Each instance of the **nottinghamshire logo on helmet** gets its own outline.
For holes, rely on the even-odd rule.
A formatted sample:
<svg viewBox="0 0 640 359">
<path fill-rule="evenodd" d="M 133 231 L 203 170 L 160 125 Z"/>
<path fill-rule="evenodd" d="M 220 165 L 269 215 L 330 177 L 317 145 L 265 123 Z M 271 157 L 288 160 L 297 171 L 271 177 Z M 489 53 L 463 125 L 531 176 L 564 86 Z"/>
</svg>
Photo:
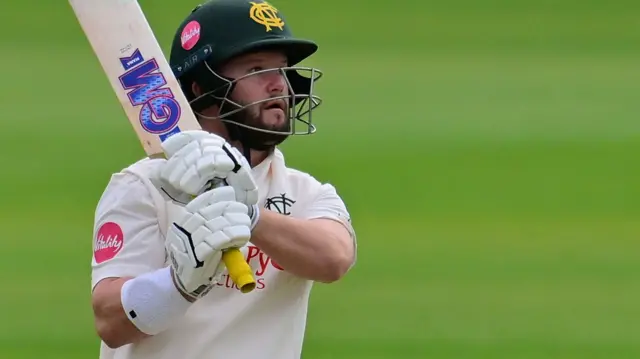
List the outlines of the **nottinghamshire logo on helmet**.
<svg viewBox="0 0 640 359">
<path fill-rule="evenodd" d="M 278 11 L 275 7 L 270 4 L 266 2 L 250 2 L 251 6 L 250 11 L 250 18 L 257 23 L 261 25 L 265 26 L 267 32 L 271 31 L 274 27 L 283 30 L 284 24 L 283 20 L 277 15 Z"/>
</svg>

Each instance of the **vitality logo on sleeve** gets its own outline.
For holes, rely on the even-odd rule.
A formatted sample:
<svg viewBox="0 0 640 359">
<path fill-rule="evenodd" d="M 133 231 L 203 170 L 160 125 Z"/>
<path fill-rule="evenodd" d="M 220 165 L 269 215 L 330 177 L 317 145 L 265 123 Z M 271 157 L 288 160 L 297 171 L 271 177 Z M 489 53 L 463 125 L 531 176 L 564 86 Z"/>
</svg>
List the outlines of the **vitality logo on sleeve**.
<svg viewBox="0 0 640 359">
<path fill-rule="evenodd" d="M 114 258 L 122 248 L 124 243 L 124 238 L 122 230 L 119 225 L 113 222 L 105 222 L 99 229 L 96 236 L 94 246 L 94 260 L 99 264 Z"/>
</svg>

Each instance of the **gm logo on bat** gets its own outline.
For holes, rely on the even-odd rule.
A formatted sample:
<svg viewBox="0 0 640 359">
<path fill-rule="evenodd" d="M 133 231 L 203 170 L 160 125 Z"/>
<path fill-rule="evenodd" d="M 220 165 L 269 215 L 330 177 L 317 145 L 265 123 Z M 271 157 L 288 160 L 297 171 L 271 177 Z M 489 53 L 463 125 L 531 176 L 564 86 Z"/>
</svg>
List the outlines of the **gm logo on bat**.
<svg viewBox="0 0 640 359">
<path fill-rule="evenodd" d="M 131 56 L 118 58 L 126 72 L 119 77 L 122 88 L 126 90 L 130 103 L 134 106 L 142 106 L 139 115 L 139 121 L 144 130 L 152 134 L 159 135 L 162 142 L 169 136 L 180 131 L 177 125 L 181 117 L 181 109 L 170 88 L 165 88 L 167 82 L 164 76 L 159 70 L 159 66 L 154 58 L 145 61 L 145 59 L 137 48 Z"/>
</svg>

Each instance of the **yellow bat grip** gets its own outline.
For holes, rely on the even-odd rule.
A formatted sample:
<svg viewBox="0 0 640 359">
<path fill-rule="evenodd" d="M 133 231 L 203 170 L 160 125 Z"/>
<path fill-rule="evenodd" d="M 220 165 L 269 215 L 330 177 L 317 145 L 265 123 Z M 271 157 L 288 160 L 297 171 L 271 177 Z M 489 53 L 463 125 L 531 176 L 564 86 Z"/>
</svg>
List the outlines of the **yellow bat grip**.
<svg viewBox="0 0 640 359">
<path fill-rule="evenodd" d="M 250 293 L 256 286 L 256 282 L 253 276 L 252 270 L 248 263 L 245 260 L 239 249 L 234 248 L 224 251 L 222 258 L 227 268 L 230 277 L 240 290 L 243 293 Z"/>
</svg>

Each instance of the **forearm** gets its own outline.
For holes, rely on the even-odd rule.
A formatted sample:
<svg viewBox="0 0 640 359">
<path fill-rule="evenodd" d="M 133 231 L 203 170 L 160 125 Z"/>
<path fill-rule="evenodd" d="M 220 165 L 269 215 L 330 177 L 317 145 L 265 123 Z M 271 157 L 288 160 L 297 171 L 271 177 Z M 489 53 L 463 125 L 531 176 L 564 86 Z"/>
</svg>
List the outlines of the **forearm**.
<svg viewBox="0 0 640 359">
<path fill-rule="evenodd" d="M 348 271 L 353 259 L 354 250 L 352 241 L 348 231 L 342 224 L 328 219 L 305 220 L 282 215 L 268 210 L 264 210 L 256 227 L 252 233 L 251 241 L 287 271 L 304 278 L 321 282 L 331 282 L 339 279 Z"/>
<path fill-rule="evenodd" d="M 97 285 L 93 293 L 93 305 L 97 332 L 101 338 L 109 347 L 114 348 L 133 343 L 150 336 L 155 335 L 169 328 L 177 320 L 182 317 L 194 301 L 178 290 L 173 277 L 171 268 L 167 267 L 132 278 L 105 279 Z"/>
<path fill-rule="evenodd" d="M 101 339 L 111 348 L 116 348 L 128 344 L 136 342 L 148 336 L 136 328 L 126 315 L 121 302 L 121 289 L 125 282 L 132 278 L 106 278 L 97 285 L 93 295 L 93 308 L 95 319 L 96 330 Z"/>
</svg>

